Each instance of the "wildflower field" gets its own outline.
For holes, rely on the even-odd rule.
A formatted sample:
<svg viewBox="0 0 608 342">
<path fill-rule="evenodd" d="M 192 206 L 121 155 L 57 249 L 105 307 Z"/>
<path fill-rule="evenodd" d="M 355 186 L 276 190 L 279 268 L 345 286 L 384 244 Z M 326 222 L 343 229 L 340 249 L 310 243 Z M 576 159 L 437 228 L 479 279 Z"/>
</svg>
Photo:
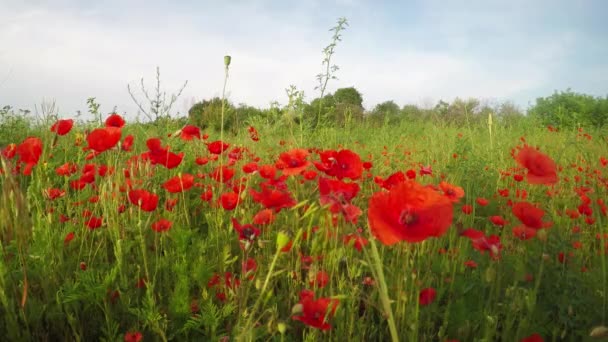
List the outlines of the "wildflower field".
<svg viewBox="0 0 608 342">
<path fill-rule="evenodd" d="M 0 213 L 0 335 L 11 341 L 217 341 L 240 340 L 279 341 L 396 341 L 579 341 L 605 337 L 608 320 L 608 239 L 606 198 L 608 151 L 605 132 L 535 126 L 459 128 L 422 123 L 368 129 L 364 127 L 322 128 L 307 133 L 268 127 L 243 126 L 234 136 L 190 127 L 127 125 L 121 116 L 112 113 L 101 127 L 80 127 L 67 118 L 36 134 L 2 149 Z"/>
</svg>

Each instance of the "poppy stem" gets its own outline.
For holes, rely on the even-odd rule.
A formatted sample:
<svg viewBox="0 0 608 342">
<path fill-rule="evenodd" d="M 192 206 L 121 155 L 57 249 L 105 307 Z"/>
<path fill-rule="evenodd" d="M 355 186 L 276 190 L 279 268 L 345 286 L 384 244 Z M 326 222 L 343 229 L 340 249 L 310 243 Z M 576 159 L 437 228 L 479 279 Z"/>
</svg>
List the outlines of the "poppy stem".
<svg viewBox="0 0 608 342">
<path fill-rule="evenodd" d="M 378 250 L 376 246 L 375 239 L 373 238 L 369 241 L 371 246 L 372 256 L 373 261 L 372 270 L 375 274 L 377 279 L 380 286 L 380 292 L 379 290 L 380 297 L 385 313 L 388 317 L 387 318 L 388 323 L 392 341 L 394 342 L 398 342 L 399 338 L 394 318 L 391 307 L 390 300 L 386 283 L 383 271 L 383 267 Z"/>
</svg>

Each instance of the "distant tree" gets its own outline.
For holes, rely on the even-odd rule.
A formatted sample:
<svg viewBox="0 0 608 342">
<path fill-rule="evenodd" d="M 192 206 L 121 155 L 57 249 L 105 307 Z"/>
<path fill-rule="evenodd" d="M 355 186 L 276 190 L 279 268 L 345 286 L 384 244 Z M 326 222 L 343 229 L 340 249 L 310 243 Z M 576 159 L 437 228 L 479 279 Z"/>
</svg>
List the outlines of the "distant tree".
<svg viewBox="0 0 608 342">
<path fill-rule="evenodd" d="M 377 104 L 372 111 L 369 119 L 375 122 L 382 124 L 394 124 L 398 123 L 401 119 L 401 111 L 399 107 L 394 101 L 390 100 Z"/>
<path fill-rule="evenodd" d="M 573 92 L 570 88 L 565 91 L 556 92 L 548 97 L 540 97 L 536 99 L 535 105 L 528 110 L 528 114 L 539 119 L 543 124 L 568 127 L 574 127 L 578 125 L 590 125 L 600 127 L 604 125 L 608 122 L 608 105 L 605 104 L 608 98 L 597 98 L 589 95 Z"/>
<path fill-rule="evenodd" d="M 345 104 L 362 108 L 363 99 L 362 95 L 356 88 L 352 87 L 346 88 L 341 88 L 336 91 L 333 96 L 336 104 Z"/>
<path fill-rule="evenodd" d="M 506 101 L 499 104 L 495 109 L 493 113 L 496 118 L 498 123 L 506 125 L 512 125 L 524 118 L 523 112 L 511 101 Z"/>
<path fill-rule="evenodd" d="M 192 124 L 202 128 L 210 128 L 219 131 L 221 127 L 221 121 L 222 99 L 218 97 L 214 97 L 214 98 L 197 103 L 192 106 L 188 112 L 189 122 Z M 236 115 L 234 106 L 227 100 L 224 115 L 224 128 L 229 131 L 235 124 Z"/>
</svg>

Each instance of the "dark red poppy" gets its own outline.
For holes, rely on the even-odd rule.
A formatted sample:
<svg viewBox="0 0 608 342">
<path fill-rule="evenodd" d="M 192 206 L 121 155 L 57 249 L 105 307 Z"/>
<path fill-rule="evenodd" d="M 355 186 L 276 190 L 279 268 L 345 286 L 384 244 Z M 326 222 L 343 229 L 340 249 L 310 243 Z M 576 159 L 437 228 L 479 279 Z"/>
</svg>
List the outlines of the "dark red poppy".
<svg viewBox="0 0 608 342">
<path fill-rule="evenodd" d="M 237 233 L 240 241 L 251 241 L 258 237 L 261 233 L 260 229 L 251 224 L 247 224 L 241 225 L 237 219 L 233 218 L 231 219 L 234 229 Z"/>
<path fill-rule="evenodd" d="M 515 159 L 521 166 L 527 169 L 526 179 L 529 184 L 544 184 L 548 185 L 557 183 L 558 180 L 555 162 L 548 156 L 530 147 L 526 146 L 521 148 Z"/>
<path fill-rule="evenodd" d="M 339 303 L 339 299 L 321 298 L 315 300 L 313 291 L 307 290 L 302 290 L 300 294 L 299 309 L 299 316 L 293 316 L 292 319 L 300 321 L 309 326 L 322 330 L 327 330 L 331 329 L 331 325 L 327 322 L 334 316 Z"/>
<path fill-rule="evenodd" d="M 121 129 L 116 127 L 106 127 L 104 128 L 98 128 L 92 131 L 87 137 L 88 147 L 94 151 L 100 153 L 110 149 L 114 147 L 120 141 L 121 135 Z"/>
<path fill-rule="evenodd" d="M 436 295 L 436 290 L 433 288 L 426 288 L 422 290 L 421 290 L 419 294 L 419 305 L 421 306 L 425 306 L 430 304 L 435 301 Z"/>
<path fill-rule="evenodd" d="M 133 190 L 129 191 L 128 196 L 129 200 L 133 205 L 137 205 L 143 210 L 149 212 L 153 211 L 157 208 L 159 197 L 155 194 L 147 191 L 147 190 L 140 189 L 138 190 Z"/>
<path fill-rule="evenodd" d="M 115 113 L 112 113 L 105 121 L 105 126 L 108 127 L 112 127 L 121 128 L 125 126 L 125 120 L 119 115 Z"/>
<path fill-rule="evenodd" d="M 51 131 L 56 133 L 57 135 L 62 136 L 68 134 L 71 130 L 73 126 L 74 122 L 72 119 L 61 119 L 51 126 Z"/>
<path fill-rule="evenodd" d="M 157 221 L 153 223 L 152 222 L 151 229 L 157 232 L 165 232 L 171 229 L 173 223 L 166 219 L 162 218 Z"/>
<path fill-rule="evenodd" d="M 368 218 L 370 227 L 374 235 L 385 245 L 391 245 L 400 241 L 419 242 L 431 237 L 438 237 L 444 234 L 452 223 L 453 213 L 452 203 L 449 199 L 438 192 L 423 186 L 414 181 L 404 181 L 388 192 L 377 192 L 369 200 Z"/>
<path fill-rule="evenodd" d="M 540 334 L 536 333 L 533 334 L 521 339 L 520 342 L 544 342 L 544 340 Z"/>
<path fill-rule="evenodd" d="M 168 192 L 173 193 L 177 193 L 189 190 L 194 184 L 194 176 L 186 173 L 180 176 L 176 176 L 171 178 L 164 183 L 163 186 Z"/>
<path fill-rule="evenodd" d="M 244 262 L 242 264 L 242 272 L 243 276 L 247 278 L 248 280 L 252 280 L 254 279 L 254 275 L 258 267 L 256 260 L 253 258 L 249 258 Z"/>
</svg>

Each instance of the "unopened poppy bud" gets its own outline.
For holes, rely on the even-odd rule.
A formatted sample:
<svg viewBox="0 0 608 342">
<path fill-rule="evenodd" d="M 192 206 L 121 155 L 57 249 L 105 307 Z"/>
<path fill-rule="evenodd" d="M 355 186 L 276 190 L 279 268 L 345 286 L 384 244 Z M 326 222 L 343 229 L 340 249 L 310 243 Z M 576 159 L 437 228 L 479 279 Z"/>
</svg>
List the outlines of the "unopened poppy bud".
<svg viewBox="0 0 608 342">
<path fill-rule="evenodd" d="M 543 242 L 547 240 L 547 234 L 546 230 L 542 229 L 537 231 L 537 237 L 540 241 L 544 241 Z"/>
<path fill-rule="evenodd" d="M 230 64 L 231 62 L 231 56 L 227 55 L 225 56 L 224 57 L 224 63 L 227 68 Z"/>
<path fill-rule="evenodd" d="M 292 315 L 297 314 L 299 314 L 303 312 L 303 305 L 299 303 L 293 306 L 291 311 Z"/>
<path fill-rule="evenodd" d="M 277 324 L 277 328 L 280 333 L 283 334 L 286 332 L 287 326 L 286 324 L 281 322 Z"/>
<path fill-rule="evenodd" d="M 594 327 L 590 333 L 590 337 L 598 338 L 603 338 L 608 337 L 608 327 L 602 326 L 596 326 L 598 327 Z"/>
</svg>

